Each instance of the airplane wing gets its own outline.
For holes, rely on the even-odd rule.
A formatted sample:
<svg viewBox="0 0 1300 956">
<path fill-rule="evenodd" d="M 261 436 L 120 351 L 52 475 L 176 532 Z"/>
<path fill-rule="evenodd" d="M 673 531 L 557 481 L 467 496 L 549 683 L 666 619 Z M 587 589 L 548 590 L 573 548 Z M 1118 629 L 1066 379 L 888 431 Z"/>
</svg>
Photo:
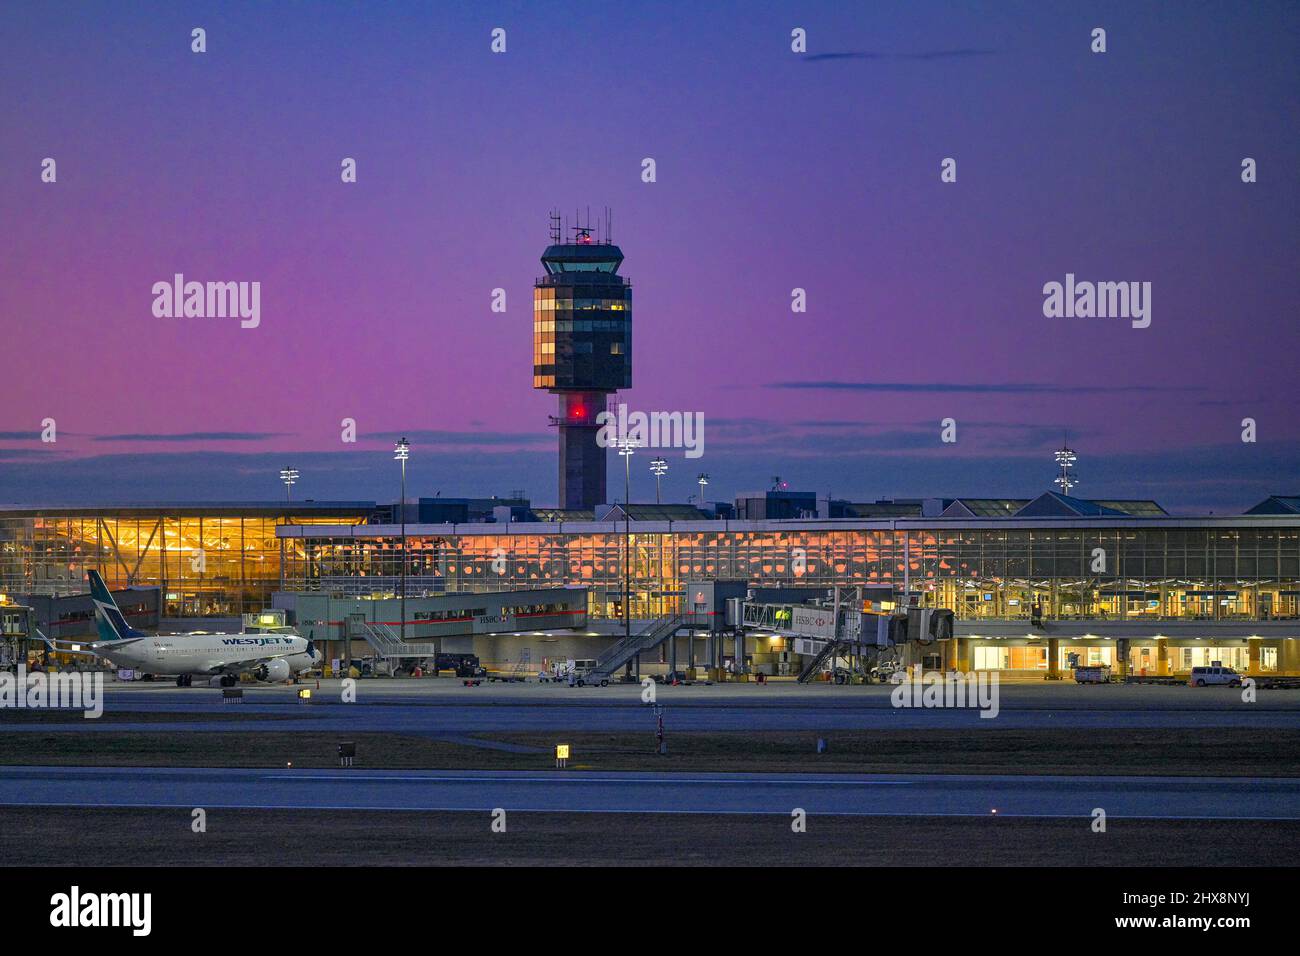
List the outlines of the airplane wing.
<svg viewBox="0 0 1300 956">
<path fill-rule="evenodd" d="M 240 659 L 235 661 L 221 662 L 213 662 L 205 671 L 214 676 L 225 674 L 232 674 L 237 675 L 279 658 L 287 657 L 300 652 L 289 652 L 282 654 L 277 654 L 251 659 Z"/>
</svg>

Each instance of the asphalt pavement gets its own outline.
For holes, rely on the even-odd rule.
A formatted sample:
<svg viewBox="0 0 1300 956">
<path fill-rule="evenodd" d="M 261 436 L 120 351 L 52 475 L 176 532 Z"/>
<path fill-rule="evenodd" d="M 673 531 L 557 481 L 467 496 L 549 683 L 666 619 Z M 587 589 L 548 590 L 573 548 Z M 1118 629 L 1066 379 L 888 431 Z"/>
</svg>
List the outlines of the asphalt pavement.
<svg viewBox="0 0 1300 956">
<path fill-rule="evenodd" d="M 339 680 L 293 686 L 248 686 L 241 703 L 224 703 L 220 688 L 107 683 L 103 708 L 113 721 L 86 720 L 70 712 L 67 720 L 30 723 L 0 719 L 5 732 L 94 731 L 208 732 L 289 731 L 347 732 L 382 731 L 436 735 L 502 731 L 639 731 L 648 720 L 640 684 L 577 688 L 536 684 L 488 684 L 468 688 L 456 679 L 359 680 L 354 702 L 344 702 Z M 657 702 L 664 705 L 667 725 L 677 731 L 940 729 L 1077 729 L 1250 727 L 1265 730 L 1300 726 L 1300 690 L 1260 690 L 1255 702 L 1244 702 L 1238 689 L 1176 686 L 1081 686 L 1065 683 L 1005 683 L 999 688 L 997 717 L 984 719 L 976 708 L 901 708 L 893 705 L 891 686 L 844 686 L 783 683 L 656 687 Z M 185 719 L 131 722 L 133 714 L 181 713 Z M 236 715 L 275 717 L 274 721 L 202 719 L 205 714 Z M 296 695 L 303 686 L 313 691 L 311 700 L 299 700 Z"/>
<path fill-rule="evenodd" d="M 0 805 L 51 805 L 97 807 L 136 807 L 481 811 L 493 810 L 640 813 L 790 813 L 863 815 L 1091 817 L 1099 807 L 1110 817 L 1169 819 L 1300 819 L 1300 780 L 1260 778 L 995 776 L 991 775 L 710 774 L 555 771 L 427 771 L 2 767 L 0 771 Z"/>
</svg>

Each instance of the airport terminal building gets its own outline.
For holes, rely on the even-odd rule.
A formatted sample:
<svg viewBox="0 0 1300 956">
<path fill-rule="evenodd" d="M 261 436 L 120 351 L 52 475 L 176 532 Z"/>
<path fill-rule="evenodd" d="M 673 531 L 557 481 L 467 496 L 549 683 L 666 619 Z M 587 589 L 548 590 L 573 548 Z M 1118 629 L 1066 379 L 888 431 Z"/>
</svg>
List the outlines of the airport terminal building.
<svg viewBox="0 0 1300 956">
<path fill-rule="evenodd" d="M 39 508 L 0 508 L 0 593 L 12 596 L 62 596 L 86 593 L 86 570 L 97 569 L 112 588 L 151 587 L 161 589 L 161 616 L 166 619 L 237 617 L 270 606 L 272 594 L 279 588 L 283 546 L 277 527 L 315 523 L 351 526 L 375 517 L 375 502 L 276 503 L 258 502 L 212 502 L 111 507 Z"/>
<path fill-rule="evenodd" d="M 1065 667 L 1067 659 L 1118 665 L 1122 654 L 1131 672 L 1176 674 L 1216 661 L 1253 672 L 1300 673 L 1300 513 L 1191 518 L 1122 512 L 1117 508 L 1049 493 L 1031 502 L 959 498 L 934 517 L 662 521 L 527 523 L 407 526 L 407 585 L 418 593 L 584 585 L 589 588 L 592 620 L 621 618 L 627 546 L 632 619 L 643 620 L 692 609 L 684 604 L 687 581 L 740 580 L 758 586 L 891 586 L 896 602 L 951 608 L 959 621 L 956 666 L 1030 673 Z M 397 529 L 380 525 L 326 526 L 281 527 L 287 539 L 285 581 L 289 590 L 393 589 L 403 551 Z M 781 650 L 759 647 L 779 660 Z"/>
<path fill-rule="evenodd" d="M 616 507 L 597 520 L 537 520 L 525 507 L 481 508 L 466 522 L 407 523 L 404 549 L 401 528 L 371 502 L 136 507 L 127 509 L 0 510 L 0 594 L 33 595 L 83 591 L 85 569 L 97 568 L 113 587 L 159 587 L 163 619 L 232 616 L 271 607 L 276 592 L 320 593 L 352 599 L 384 599 L 398 592 L 404 553 L 407 595 L 424 596 L 585 587 L 591 628 L 621 620 L 627 579 L 630 618 L 638 622 L 689 611 L 686 582 L 724 580 L 766 587 L 870 586 L 877 599 L 885 587 L 895 603 L 952 608 L 958 623 L 953 657 L 944 664 L 1029 674 L 1064 667 L 1066 660 L 1127 665 L 1130 673 L 1177 674 L 1216 660 L 1252 673 L 1300 674 L 1300 499 L 1277 496 L 1238 516 L 1175 517 L 1150 502 L 1093 502 L 1049 492 L 1036 499 L 931 499 L 825 508 L 833 517 L 708 518 L 685 509 L 685 519 L 652 520 L 654 512 L 630 520 Z M 789 660 L 782 638 L 760 638 L 756 662 Z M 735 513 L 782 514 L 782 499 L 769 497 L 760 507 L 738 501 Z"/>
</svg>

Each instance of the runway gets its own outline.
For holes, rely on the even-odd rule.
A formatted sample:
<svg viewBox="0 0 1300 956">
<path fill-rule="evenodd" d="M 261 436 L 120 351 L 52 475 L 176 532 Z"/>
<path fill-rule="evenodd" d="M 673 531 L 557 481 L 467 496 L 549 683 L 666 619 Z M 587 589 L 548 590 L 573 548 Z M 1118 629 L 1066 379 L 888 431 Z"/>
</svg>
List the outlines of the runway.
<svg viewBox="0 0 1300 956">
<path fill-rule="evenodd" d="M 34 806 L 222 808 L 471 811 L 538 811 L 707 814 L 766 813 L 790 815 L 795 808 L 819 815 L 1092 817 L 1098 807 L 1112 818 L 1300 820 L 1300 780 L 1276 778 L 999 776 L 987 775 L 937 775 L 620 773 L 568 771 L 417 771 L 0 767 L 0 805 Z"/>
<path fill-rule="evenodd" d="M 467 689 L 459 681 L 365 680 L 357 682 L 355 703 L 342 703 L 339 681 L 324 681 L 310 701 L 298 701 L 295 687 L 248 687 L 242 703 L 224 704 L 219 689 L 198 687 L 181 690 L 157 685 L 107 685 L 103 709 L 113 720 L 86 720 L 70 712 L 67 721 L 28 723 L 0 720 L 6 732 L 95 731 L 209 732 L 286 731 L 350 732 L 381 731 L 434 735 L 502 731 L 635 731 L 643 729 L 648 718 L 640 684 L 579 688 L 532 684 L 485 684 Z M 1258 728 L 1293 728 L 1300 724 L 1300 690 L 1262 691 L 1254 704 L 1241 701 L 1239 692 L 1224 688 L 1129 686 L 1082 687 L 1058 683 L 1046 686 L 1009 684 L 1000 688 L 998 716 L 988 720 L 971 708 L 922 709 L 893 707 L 888 686 L 848 687 L 793 685 L 733 685 L 655 688 L 669 727 L 680 731 L 775 730 L 978 729 Z M 184 720 L 130 721 L 134 714 L 179 713 Z M 205 714 L 269 718 L 265 720 L 202 719 Z"/>
</svg>

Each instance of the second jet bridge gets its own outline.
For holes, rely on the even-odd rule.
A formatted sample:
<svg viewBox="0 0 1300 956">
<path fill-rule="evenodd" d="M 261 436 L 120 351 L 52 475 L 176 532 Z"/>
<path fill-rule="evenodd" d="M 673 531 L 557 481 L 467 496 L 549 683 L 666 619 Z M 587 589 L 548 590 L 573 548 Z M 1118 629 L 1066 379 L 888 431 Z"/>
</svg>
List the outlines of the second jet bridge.
<svg viewBox="0 0 1300 956">
<path fill-rule="evenodd" d="M 834 668 L 841 657 L 847 662 L 849 670 L 865 672 L 869 662 L 880 659 L 880 653 L 912 644 L 923 648 L 935 641 L 949 642 L 953 636 L 953 612 L 945 609 L 908 608 L 905 613 L 878 613 L 861 609 L 864 603 L 859 599 L 815 604 L 777 603 L 736 600 L 736 615 L 743 630 L 760 630 L 791 638 L 794 652 L 808 659 L 799 676 L 801 682 L 809 680 L 827 665 Z"/>
</svg>

